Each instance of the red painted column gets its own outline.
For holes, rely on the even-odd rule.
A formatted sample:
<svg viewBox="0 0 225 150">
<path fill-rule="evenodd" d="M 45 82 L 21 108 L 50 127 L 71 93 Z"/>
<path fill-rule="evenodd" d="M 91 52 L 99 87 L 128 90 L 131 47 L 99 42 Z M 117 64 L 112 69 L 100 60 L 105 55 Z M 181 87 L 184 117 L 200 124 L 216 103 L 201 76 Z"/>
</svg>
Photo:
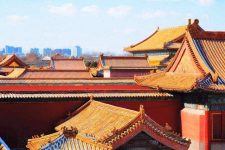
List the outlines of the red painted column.
<svg viewBox="0 0 225 150">
<path fill-rule="evenodd" d="M 209 150 L 210 149 L 209 138 L 209 111 L 205 111 L 205 150 Z"/>
<path fill-rule="evenodd" d="M 195 109 L 189 108 L 183 108 L 181 112 L 181 119 L 182 125 L 181 123 L 182 129 L 182 136 L 185 137 L 190 138 L 191 140 L 190 150 L 207 150 L 209 149 L 209 145 L 208 126 L 208 111 L 204 110 Z"/>
</svg>

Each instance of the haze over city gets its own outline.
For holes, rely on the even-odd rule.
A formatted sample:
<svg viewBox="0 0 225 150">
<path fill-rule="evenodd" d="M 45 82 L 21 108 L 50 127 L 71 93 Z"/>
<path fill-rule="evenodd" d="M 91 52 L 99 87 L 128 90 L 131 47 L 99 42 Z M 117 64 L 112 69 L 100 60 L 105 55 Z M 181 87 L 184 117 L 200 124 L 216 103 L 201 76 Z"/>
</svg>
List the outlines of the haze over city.
<svg viewBox="0 0 225 150">
<path fill-rule="evenodd" d="M 46 47 L 54 48 L 70 48 L 76 45 L 80 45 L 84 49 L 84 53 L 90 53 L 94 52 L 98 53 L 103 52 L 108 52 L 116 54 L 120 54 L 124 52 L 121 50 L 125 47 L 135 43 L 148 36 L 155 31 L 158 26 L 161 28 L 180 25 L 187 25 L 187 18 L 198 18 L 201 22 L 202 28 L 209 30 L 224 30 L 225 22 L 223 18 L 225 1 L 207 0 L 141 0 L 137 1 L 123 0 L 124 1 L 116 0 L 112 1 L 98 0 L 95 1 L 89 0 L 84 1 L 80 0 L 66 0 L 62 1 L 58 0 L 35 1 L 21 0 L 14 1 L 4 0 L 0 0 L 0 16 L 1 20 L 0 29 L 0 47 L 2 48 L 6 45 L 10 45 L 23 47 L 25 52 L 29 52 L 30 48 L 36 47 L 42 49 Z"/>
</svg>

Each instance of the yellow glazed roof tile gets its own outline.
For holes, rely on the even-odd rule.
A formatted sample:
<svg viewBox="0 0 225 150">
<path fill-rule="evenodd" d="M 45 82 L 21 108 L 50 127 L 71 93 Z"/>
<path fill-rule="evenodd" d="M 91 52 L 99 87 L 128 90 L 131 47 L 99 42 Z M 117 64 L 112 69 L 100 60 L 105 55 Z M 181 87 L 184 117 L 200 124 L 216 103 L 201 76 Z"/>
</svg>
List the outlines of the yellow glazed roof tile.
<svg viewBox="0 0 225 150">
<path fill-rule="evenodd" d="M 58 131 L 62 129 L 64 127 L 75 127 L 81 132 L 86 134 L 93 135 L 96 139 L 100 139 L 106 135 L 108 135 L 112 134 L 112 130 L 117 129 L 119 129 L 123 127 L 134 118 L 140 114 L 136 111 L 131 110 L 114 106 L 95 101 L 91 101 L 86 107 L 79 111 L 80 112 L 68 120 L 61 124 L 55 128 Z"/>
<path fill-rule="evenodd" d="M 180 46 L 177 44 L 170 47 L 170 42 L 184 35 L 187 28 L 187 26 L 180 26 L 178 27 L 162 29 L 157 29 L 154 33 L 144 40 L 134 45 L 132 45 L 124 49 L 124 50 L 129 52 L 136 51 L 140 51 L 157 50 L 161 50 L 167 47 L 171 49 L 172 48 L 180 48 L 176 46 Z"/>
</svg>

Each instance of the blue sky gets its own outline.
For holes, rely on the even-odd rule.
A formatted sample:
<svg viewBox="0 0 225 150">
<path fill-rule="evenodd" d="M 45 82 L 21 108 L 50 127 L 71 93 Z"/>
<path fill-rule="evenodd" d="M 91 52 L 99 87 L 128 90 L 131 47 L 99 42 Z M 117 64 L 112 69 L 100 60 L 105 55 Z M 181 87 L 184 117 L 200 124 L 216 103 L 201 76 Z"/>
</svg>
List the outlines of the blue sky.
<svg viewBox="0 0 225 150">
<path fill-rule="evenodd" d="M 224 16 L 225 12 L 225 0 L 84 0 L 29 0 L 0 0 L 0 47 L 4 47 L 6 45 L 22 46 L 27 52 L 32 47 L 37 47 L 42 49 L 43 47 L 58 48 L 71 47 L 79 44 L 87 52 L 108 52 L 117 54 L 121 54 L 123 52 L 123 48 L 140 41 L 148 36 L 159 26 L 160 28 L 183 25 L 187 24 L 187 18 L 198 18 L 200 21 L 200 25 L 206 30 L 225 30 L 225 24 Z"/>
</svg>

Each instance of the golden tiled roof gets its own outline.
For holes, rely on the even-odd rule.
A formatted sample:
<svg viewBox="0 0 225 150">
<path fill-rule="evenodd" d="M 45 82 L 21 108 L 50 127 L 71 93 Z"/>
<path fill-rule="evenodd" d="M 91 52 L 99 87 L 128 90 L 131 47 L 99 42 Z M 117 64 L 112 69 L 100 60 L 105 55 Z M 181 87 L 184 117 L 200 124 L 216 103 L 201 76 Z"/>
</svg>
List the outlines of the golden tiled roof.
<svg viewBox="0 0 225 150">
<path fill-rule="evenodd" d="M 148 56 L 148 62 L 150 66 L 160 66 L 162 61 L 169 57 L 169 55 L 155 55 L 151 56 L 152 55 Z"/>
<path fill-rule="evenodd" d="M 100 67 L 109 68 L 127 68 L 131 69 L 134 68 L 141 69 L 141 68 L 145 69 L 149 69 L 150 67 L 147 60 L 147 56 L 108 56 L 100 55 L 99 60 L 102 66 Z"/>
<path fill-rule="evenodd" d="M 203 90 L 212 92 L 221 93 L 225 93 L 225 85 L 219 84 L 211 84 L 211 85 L 204 87 L 202 87 Z"/>
<path fill-rule="evenodd" d="M 138 117 L 138 112 L 131 110 L 114 106 L 96 101 L 89 101 L 91 102 L 87 103 L 85 107 L 83 107 L 79 110 L 78 110 L 77 114 L 68 120 L 61 124 L 55 128 L 58 132 L 61 128 L 66 127 L 76 127 L 80 132 L 85 133 L 90 135 L 94 135 L 96 139 L 100 139 L 105 136 L 107 135 L 111 135 L 112 133 L 111 131 L 116 128 L 116 129 L 120 129 L 124 126 L 129 122 L 133 120 L 137 115 Z"/>
<path fill-rule="evenodd" d="M 147 86 L 152 88 L 165 90 L 184 91 L 189 91 L 193 89 L 197 83 L 198 80 L 201 79 L 202 76 L 199 74 L 182 74 L 170 72 L 163 72 L 161 73 L 156 73 L 144 76 L 139 76 L 135 77 L 135 81 L 136 81 L 138 85 Z"/>
<path fill-rule="evenodd" d="M 199 39 L 199 38 L 194 41 L 198 43 L 198 47 L 202 52 L 205 56 L 206 60 L 207 58 L 208 63 L 214 71 L 213 72 L 217 74 L 225 81 L 225 31 L 224 34 L 221 38 L 217 37 L 220 39 L 213 39 L 205 38 Z M 211 36 L 209 35 L 205 35 L 209 37 Z M 219 36 L 219 35 L 220 34 L 216 35 Z"/>
<path fill-rule="evenodd" d="M 84 62 L 83 58 L 52 58 L 51 63 L 52 68 L 56 70 L 87 70 L 87 69 Z"/>
<path fill-rule="evenodd" d="M 6 76 L 0 75 L 0 79 L 3 78 L 17 78 L 23 74 L 26 69 L 24 68 L 14 68 L 12 72 Z"/>
<path fill-rule="evenodd" d="M 12 59 L 13 55 L 6 55 L 2 61 L 0 62 L 0 66 L 2 66 L 3 65 L 11 59 Z"/>
<path fill-rule="evenodd" d="M 64 132 L 69 132 L 62 129 L 62 130 L 55 133 L 49 135 L 45 135 L 41 137 L 31 138 L 33 139 L 28 139 L 28 141 L 26 146 L 29 150 L 33 150 L 46 149 L 44 148 L 49 147 L 52 149 L 56 149 L 73 150 L 79 150 L 88 149 L 90 148 L 94 150 L 107 150 L 112 149 L 109 145 L 103 144 L 93 140 L 89 137 L 85 135 L 79 133 L 68 135 Z"/>
<path fill-rule="evenodd" d="M 27 65 L 15 55 L 6 55 L 2 60 L 0 63 L 1 68 L 2 67 L 6 67 L 7 65 L 11 67 L 27 67 Z"/>
<path fill-rule="evenodd" d="M 90 70 L 47 70 L 33 69 L 35 70 L 30 69 L 23 72 L 25 73 L 21 75 L 20 78 L 25 79 L 71 79 L 92 78 L 92 76 L 89 71 Z"/>
<path fill-rule="evenodd" d="M 71 145 L 77 149 L 81 149 L 106 150 L 110 150 L 115 149 L 127 142 L 132 138 L 138 133 L 145 132 L 153 138 L 159 142 L 173 149 L 182 149 L 187 150 L 190 144 L 189 140 L 184 139 L 177 134 L 158 124 L 145 114 L 142 104 L 139 111 L 135 111 L 111 105 L 91 100 L 72 113 L 68 120 L 65 121 L 55 128 L 57 131 L 57 138 L 55 138 L 55 135 L 45 136 L 40 138 L 28 140 L 27 148 L 31 148 L 34 144 L 38 150 L 41 146 L 44 149 L 61 149 L 62 147 L 66 149 L 73 149 Z M 46 142 L 50 137 L 54 137 L 56 140 L 49 140 L 50 142 Z M 69 131 L 75 131 L 74 134 L 69 134 L 72 132 L 67 132 L 70 127 L 72 129 Z M 39 141 L 40 139 L 40 144 L 34 143 Z M 42 140 L 45 138 L 47 140 Z"/>
<path fill-rule="evenodd" d="M 172 40 L 173 41 L 184 36 L 185 32 L 187 28 L 187 26 L 180 26 L 178 27 L 162 29 L 157 29 L 154 33 L 144 40 L 134 45 L 132 45 L 124 49 L 124 50 L 129 52 L 138 51 L 159 50 L 162 50 L 166 48 L 171 49 L 178 49 L 180 45 L 181 44 L 172 44 Z M 170 46 L 171 44 L 171 48 Z"/>
<path fill-rule="evenodd" d="M 155 88 L 166 90 L 181 91 L 190 91 L 196 88 L 199 88 L 197 83 L 199 79 L 204 79 L 207 75 L 211 75 L 212 80 L 210 84 L 214 86 L 203 85 L 207 87 L 203 88 L 204 89 L 219 91 L 223 91 L 223 86 L 218 84 L 225 84 L 225 32 L 211 32 L 202 30 L 198 24 L 198 20 L 195 20 L 194 23 L 189 26 L 185 34 L 184 40 L 181 47 L 163 73 L 149 75 L 145 76 L 135 77 L 136 82 L 140 85 Z"/>
<path fill-rule="evenodd" d="M 28 139 L 28 141 L 26 147 L 31 150 L 37 150 L 41 148 L 42 146 L 47 144 L 53 141 L 61 135 L 61 133 L 59 132 L 58 132 L 51 134 L 42 136 L 40 137 L 36 136 L 38 137 L 34 136 L 32 139 Z"/>
</svg>

